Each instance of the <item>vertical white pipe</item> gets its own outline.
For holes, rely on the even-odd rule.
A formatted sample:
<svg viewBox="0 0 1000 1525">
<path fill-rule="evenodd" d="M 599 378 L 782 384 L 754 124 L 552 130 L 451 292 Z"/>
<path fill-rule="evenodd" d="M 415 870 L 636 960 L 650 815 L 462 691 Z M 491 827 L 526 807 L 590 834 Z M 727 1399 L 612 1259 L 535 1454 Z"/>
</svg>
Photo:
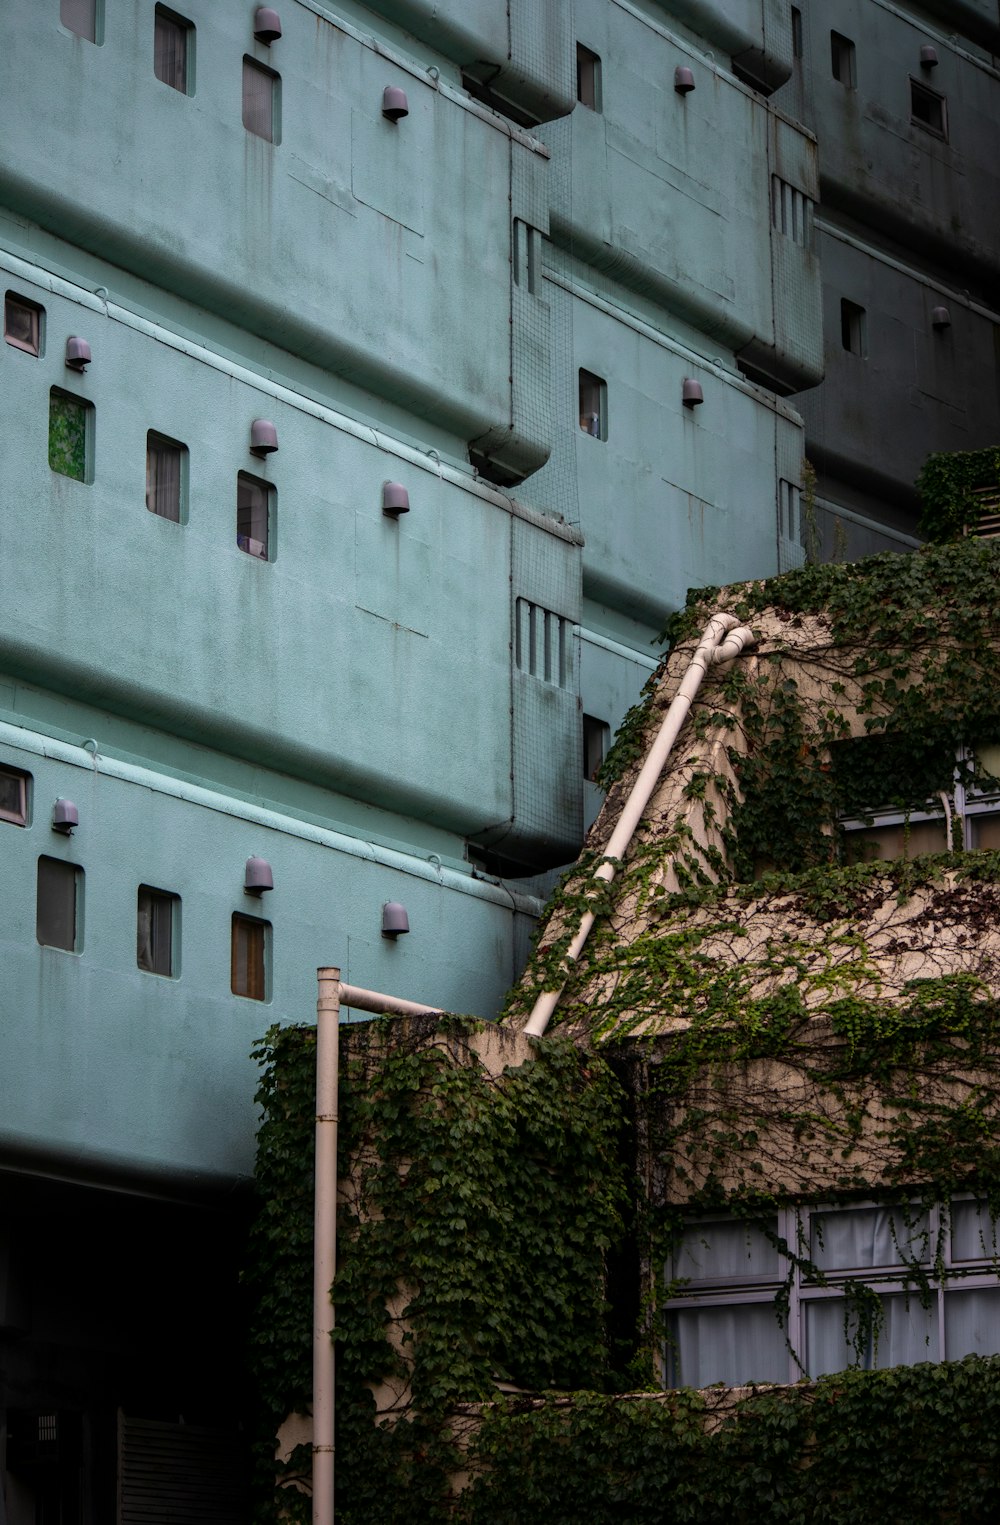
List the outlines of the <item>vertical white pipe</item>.
<svg viewBox="0 0 1000 1525">
<path fill-rule="evenodd" d="M 340 969 L 332 967 L 318 969 L 314 1228 L 312 1525 L 334 1525 L 335 1349 L 333 1339 L 335 1316 L 331 1293 L 336 1268 L 337 1147 L 338 1126 Z"/>
<path fill-rule="evenodd" d="M 609 859 L 622 860 L 653 793 L 709 666 L 715 661 L 733 659 L 755 639 L 748 627 L 740 627 L 736 617 L 727 613 L 716 613 L 710 620 L 657 733 L 604 851 L 605 860 L 595 870 L 593 878 L 610 883 L 615 878 L 616 866 Z M 543 992 L 537 999 L 524 1029 L 528 1036 L 541 1036 L 545 1032 L 564 989 L 565 981 L 555 990 Z M 596 912 L 586 911 L 564 957 L 565 966 L 575 963 L 596 920 Z"/>
</svg>

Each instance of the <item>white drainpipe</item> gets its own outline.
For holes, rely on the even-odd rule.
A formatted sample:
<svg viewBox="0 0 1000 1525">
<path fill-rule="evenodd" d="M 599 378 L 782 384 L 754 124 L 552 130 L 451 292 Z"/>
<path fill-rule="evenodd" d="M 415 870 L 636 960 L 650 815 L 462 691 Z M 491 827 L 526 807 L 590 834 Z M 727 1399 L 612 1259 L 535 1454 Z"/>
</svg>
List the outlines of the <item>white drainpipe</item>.
<svg viewBox="0 0 1000 1525">
<path fill-rule="evenodd" d="M 412 1015 L 440 1015 L 440 1009 L 341 983 L 337 966 L 318 969 L 314 1228 L 312 1517 L 314 1525 L 334 1525 L 335 1383 L 334 1309 L 330 1295 L 336 1271 L 336 1234 L 339 1059 L 339 1025 L 341 1004 L 377 1014 Z"/>
<path fill-rule="evenodd" d="M 623 859 L 682 728 L 709 666 L 735 658 L 755 640 L 751 631 L 729 613 L 716 613 L 709 622 L 649 751 L 604 852 L 604 859 L 595 871 L 593 878 L 609 883 L 614 879 L 616 870 L 613 860 Z M 557 990 L 544 992 L 537 999 L 524 1030 L 530 1037 L 544 1034 L 565 987 L 565 979 Z M 565 964 L 572 965 L 578 959 L 596 919 L 596 911 L 586 911 L 565 956 Z"/>
</svg>

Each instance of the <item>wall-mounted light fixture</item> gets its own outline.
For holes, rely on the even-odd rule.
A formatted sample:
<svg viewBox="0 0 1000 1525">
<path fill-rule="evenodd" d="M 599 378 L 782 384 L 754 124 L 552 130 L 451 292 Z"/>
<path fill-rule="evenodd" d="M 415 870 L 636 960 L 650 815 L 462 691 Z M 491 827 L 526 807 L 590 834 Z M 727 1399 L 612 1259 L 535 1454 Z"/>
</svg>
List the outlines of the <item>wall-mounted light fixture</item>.
<svg viewBox="0 0 1000 1525">
<path fill-rule="evenodd" d="M 252 422 L 250 438 L 250 452 L 262 458 L 278 450 L 278 440 L 276 428 L 272 421 L 263 419 L 257 419 Z"/>
<path fill-rule="evenodd" d="M 52 829 L 68 836 L 79 824 L 79 814 L 77 806 L 69 799 L 58 798 L 54 804 L 52 818 Z"/>
<path fill-rule="evenodd" d="M 689 66 L 679 66 L 675 68 L 674 81 L 674 87 L 676 92 L 682 95 L 689 93 L 696 88 L 693 72 Z"/>
<path fill-rule="evenodd" d="M 929 71 L 938 65 L 939 61 L 937 52 L 934 46 L 929 44 L 923 44 L 920 49 L 920 67 Z"/>
<path fill-rule="evenodd" d="M 389 120 L 395 122 L 408 115 L 409 109 L 406 95 L 402 88 L 395 86 L 386 86 L 383 91 L 382 104 L 382 115 Z"/>
<path fill-rule="evenodd" d="M 247 894 L 258 895 L 273 889 L 273 874 L 271 866 L 268 861 L 261 857 L 253 855 L 247 859 L 245 867 L 244 888 Z"/>
<path fill-rule="evenodd" d="M 395 517 L 410 511 L 410 506 L 408 492 L 405 486 L 397 482 L 385 481 L 382 488 L 382 512 L 390 516 Z"/>
<path fill-rule="evenodd" d="M 82 373 L 92 360 L 91 347 L 86 340 L 78 336 L 73 336 L 66 339 L 65 362 L 67 367 Z"/>
<path fill-rule="evenodd" d="M 383 904 L 381 928 L 382 936 L 393 940 L 400 935 L 407 934 L 410 930 L 407 912 L 404 906 L 397 902 L 387 902 Z"/>
<path fill-rule="evenodd" d="M 931 315 L 932 326 L 937 330 L 944 330 L 951 326 L 951 318 L 949 309 L 943 305 L 933 307 Z"/>
<path fill-rule="evenodd" d="M 273 7 L 261 6 L 256 9 L 254 20 L 254 35 L 257 40 L 269 46 L 281 37 L 282 29 L 279 14 Z"/>
<path fill-rule="evenodd" d="M 692 378 L 684 378 L 682 389 L 682 399 L 683 405 L 690 408 L 703 403 L 704 397 L 702 386 L 698 381 Z"/>
</svg>

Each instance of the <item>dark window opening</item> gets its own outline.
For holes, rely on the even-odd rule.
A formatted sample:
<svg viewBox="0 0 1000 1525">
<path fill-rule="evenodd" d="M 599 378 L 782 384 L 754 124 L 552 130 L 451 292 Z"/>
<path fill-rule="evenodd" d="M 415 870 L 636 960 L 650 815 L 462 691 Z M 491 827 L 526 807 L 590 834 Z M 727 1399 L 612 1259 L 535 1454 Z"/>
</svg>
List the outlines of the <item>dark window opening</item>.
<svg viewBox="0 0 1000 1525">
<path fill-rule="evenodd" d="M 138 888 L 137 911 L 137 966 L 146 972 L 169 977 L 175 973 L 175 947 L 180 901 L 176 895 L 143 885 Z"/>
<path fill-rule="evenodd" d="M 867 355 L 866 312 L 864 308 L 846 299 L 841 299 L 841 342 L 844 350 L 863 358 Z"/>
<path fill-rule="evenodd" d="M 579 428 L 596 439 L 607 440 L 607 392 L 606 381 L 584 369 L 579 370 Z"/>
<path fill-rule="evenodd" d="M 271 534 L 270 529 L 274 491 L 269 484 L 246 473 L 239 473 L 237 481 L 237 515 L 236 538 L 238 547 L 248 554 L 262 560 L 270 559 Z"/>
<path fill-rule="evenodd" d="M 911 78 L 910 83 L 911 109 L 911 122 L 934 135 L 947 140 L 947 119 L 946 98 L 919 82 Z"/>
<path fill-rule="evenodd" d="M 100 0 L 60 0 L 60 21 L 65 28 L 83 39 L 93 43 L 98 41 L 98 24 L 100 20 L 99 8 Z"/>
<path fill-rule="evenodd" d="M 266 986 L 268 946 L 271 928 L 270 923 L 238 914 L 232 916 L 231 965 L 231 989 L 233 993 L 251 999 L 263 1001 L 267 998 Z"/>
<path fill-rule="evenodd" d="M 160 517 L 176 522 L 181 522 L 185 471 L 187 451 L 183 445 L 150 431 L 147 435 L 146 478 L 146 508 Z"/>
<path fill-rule="evenodd" d="M 41 351 L 43 309 L 35 303 L 8 291 L 5 296 L 4 319 L 4 336 L 7 343 L 32 355 L 39 356 Z"/>
<path fill-rule="evenodd" d="M 596 783 L 596 776 L 606 756 L 610 737 L 610 727 L 608 723 L 595 717 L 583 714 L 583 771 L 585 779 Z"/>
<path fill-rule="evenodd" d="M 856 51 L 854 42 L 835 31 L 831 31 L 831 64 L 833 77 L 847 88 L 856 89 Z"/>
<path fill-rule="evenodd" d="M 190 54 L 190 43 L 194 30 L 190 22 L 157 4 L 154 21 L 154 74 L 157 79 L 183 94 L 189 93 Z"/>
<path fill-rule="evenodd" d="M 602 108 L 601 91 L 601 61 L 599 56 L 578 42 L 576 48 L 577 82 L 577 101 L 592 111 L 600 112 Z"/>
<path fill-rule="evenodd" d="M 30 775 L 15 769 L 0 767 L 0 820 L 20 826 L 26 826 L 28 818 L 28 795 Z"/>
<path fill-rule="evenodd" d="M 38 858 L 37 871 L 36 934 L 38 943 L 68 951 L 80 951 L 80 903 L 82 896 L 83 871 L 79 866 L 45 856 Z"/>
<path fill-rule="evenodd" d="M 800 60 L 803 56 L 803 23 L 801 10 L 795 7 L 791 7 L 791 24 L 793 57 Z"/>
<path fill-rule="evenodd" d="M 84 482 L 88 480 L 89 437 L 91 430 L 92 404 L 54 387 L 50 391 L 48 446 L 48 459 L 50 467 L 56 473 Z"/>
<path fill-rule="evenodd" d="M 272 143 L 279 142 L 279 76 L 245 55 L 243 63 L 242 104 L 242 118 L 244 127 L 250 132 Z"/>
</svg>

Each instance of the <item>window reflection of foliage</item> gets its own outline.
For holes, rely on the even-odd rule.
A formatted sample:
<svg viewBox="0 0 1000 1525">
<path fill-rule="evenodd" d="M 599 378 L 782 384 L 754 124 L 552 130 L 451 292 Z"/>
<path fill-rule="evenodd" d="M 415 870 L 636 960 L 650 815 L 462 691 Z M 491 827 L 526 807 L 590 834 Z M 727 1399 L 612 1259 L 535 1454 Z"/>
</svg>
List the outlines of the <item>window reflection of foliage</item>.
<svg viewBox="0 0 1000 1525">
<path fill-rule="evenodd" d="M 53 390 L 50 397 L 48 452 L 49 465 L 53 471 L 80 481 L 86 481 L 87 404 L 66 394 Z"/>
</svg>

